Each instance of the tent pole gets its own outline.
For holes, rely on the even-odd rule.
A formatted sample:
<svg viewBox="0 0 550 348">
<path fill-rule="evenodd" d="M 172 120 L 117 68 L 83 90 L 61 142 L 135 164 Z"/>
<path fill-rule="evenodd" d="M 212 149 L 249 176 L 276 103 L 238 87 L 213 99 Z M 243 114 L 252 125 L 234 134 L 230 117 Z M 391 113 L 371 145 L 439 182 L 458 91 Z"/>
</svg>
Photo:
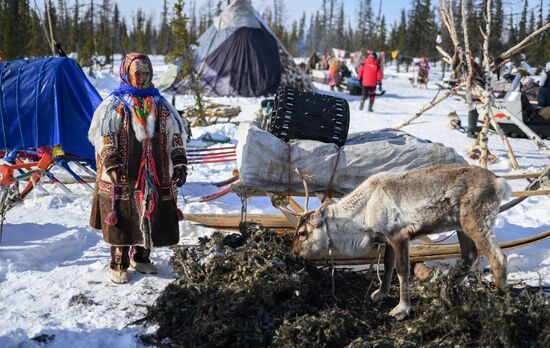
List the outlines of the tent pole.
<svg viewBox="0 0 550 348">
<path fill-rule="evenodd" d="M 55 56 L 56 54 L 54 44 L 55 46 L 55 41 L 53 36 L 52 23 L 50 11 L 50 4 L 49 0 L 45 0 L 45 4 L 47 13 L 49 30 L 50 34 L 50 39 L 49 41 L 52 52 L 52 56 Z"/>
</svg>

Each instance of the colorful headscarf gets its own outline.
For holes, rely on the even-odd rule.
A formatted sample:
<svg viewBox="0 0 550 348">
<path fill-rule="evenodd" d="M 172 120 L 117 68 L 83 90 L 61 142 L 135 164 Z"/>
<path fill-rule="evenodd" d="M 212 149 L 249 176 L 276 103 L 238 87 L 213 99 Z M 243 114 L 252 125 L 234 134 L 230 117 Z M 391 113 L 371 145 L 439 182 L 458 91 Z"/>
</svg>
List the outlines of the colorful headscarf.
<svg viewBox="0 0 550 348">
<path fill-rule="evenodd" d="M 153 96 L 160 95 L 158 90 L 151 84 L 153 73 L 153 69 L 152 64 L 148 56 L 140 53 L 135 52 L 126 55 L 122 61 L 120 68 L 120 72 L 121 84 L 118 90 L 112 92 L 118 94 L 126 107 L 129 108 L 134 116 L 145 129 L 148 127 L 147 118 L 150 113 L 154 112 L 155 104 Z M 131 69 L 133 62 L 139 62 L 138 70 L 146 76 L 142 84 L 138 84 L 135 74 L 132 73 Z M 121 94 L 125 94 L 129 96 L 133 103 L 127 103 Z M 117 111 L 122 114 L 123 110 L 122 105 Z"/>
<path fill-rule="evenodd" d="M 101 135 L 104 136 L 113 132 L 118 128 L 123 115 L 129 113 L 134 116 L 145 129 L 149 128 L 146 121 L 149 114 L 155 117 L 156 113 L 154 109 L 162 104 L 169 109 L 173 108 L 169 102 L 164 98 L 151 82 L 153 75 L 153 68 L 150 60 L 147 55 L 139 53 L 131 53 L 123 58 L 119 71 L 121 82 L 118 88 L 112 91 L 109 95 L 113 97 L 107 108 L 101 123 Z M 131 76 L 130 70 L 132 63 L 138 59 L 149 73 L 142 86 L 136 86 L 135 77 Z M 183 125 L 180 118 L 176 118 L 181 133 L 183 129 Z M 152 133 L 155 130 L 148 130 Z"/>
<path fill-rule="evenodd" d="M 153 67 L 151 62 L 148 56 L 144 54 L 135 52 L 126 55 L 122 61 L 120 68 L 120 74 L 121 82 L 126 85 L 141 89 L 149 89 L 152 85 L 151 83 L 153 75 Z M 138 60 L 141 64 L 142 69 L 142 73 L 146 74 L 147 76 L 143 84 L 139 87 L 136 81 L 135 76 L 131 75 L 130 70 L 131 64 Z"/>
</svg>

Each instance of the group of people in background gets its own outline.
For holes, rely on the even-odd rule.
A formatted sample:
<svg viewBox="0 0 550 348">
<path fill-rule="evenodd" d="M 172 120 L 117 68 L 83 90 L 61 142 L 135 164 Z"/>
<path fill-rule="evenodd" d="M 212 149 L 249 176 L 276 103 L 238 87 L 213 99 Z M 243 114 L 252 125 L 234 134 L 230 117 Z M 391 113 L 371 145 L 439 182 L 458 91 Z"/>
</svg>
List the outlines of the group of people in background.
<svg viewBox="0 0 550 348">
<path fill-rule="evenodd" d="M 366 51 L 366 58 L 361 61 L 356 67 L 357 77 L 361 93 L 360 111 L 364 109 L 364 105 L 367 99 L 369 100 L 367 111 L 372 112 L 374 103 L 376 96 L 376 87 L 379 87 L 380 93 L 383 93 L 382 85 L 383 69 L 383 56 L 385 52 L 377 52 L 373 50 Z M 343 59 L 327 54 L 323 54 L 320 58 L 317 54 L 313 54 L 309 59 L 308 65 L 302 64 L 305 71 L 310 74 L 314 70 L 327 70 L 325 83 L 329 85 L 331 91 L 343 91 L 342 84 L 345 77 L 351 77 L 351 72 Z M 411 59 L 411 63 L 417 68 L 417 74 L 413 80 L 415 86 L 424 86 L 427 88 L 430 72 L 430 65 L 427 57 L 422 56 L 419 60 L 415 62 Z M 397 61 L 397 64 L 404 64 L 408 61 L 403 54 L 396 52 L 392 52 L 391 57 Z"/>
<path fill-rule="evenodd" d="M 366 58 L 357 65 L 357 60 L 353 61 L 353 54 L 350 54 L 352 63 L 356 68 L 357 75 L 361 96 L 359 109 L 363 110 L 368 98 L 368 111 L 372 113 L 376 95 L 376 88 L 379 87 L 379 94 L 383 94 L 382 84 L 383 70 L 383 60 L 379 57 L 386 52 L 377 52 L 369 49 L 366 53 Z M 326 53 L 320 57 L 314 53 L 310 58 L 305 71 L 310 74 L 313 70 L 326 70 L 326 82 L 332 91 L 343 91 L 342 84 L 345 77 L 350 77 L 351 73 L 344 59 Z M 532 99 L 537 99 L 538 105 L 534 106 L 524 97 L 522 101 L 522 109 L 526 112 L 531 112 L 546 120 L 550 120 L 550 79 L 546 77 L 550 72 L 550 62 L 543 71 L 538 85 L 533 82 L 537 89 Z M 426 87 L 430 79 L 430 63 L 428 57 L 422 56 L 417 59 L 410 58 L 397 51 L 392 51 L 390 56 L 395 61 L 398 73 L 400 66 L 405 66 L 407 73 L 411 65 L 414 69 L 413 74 L 409 79 L 414 87 Z M 471 57 L 470 62 L 473 71 L 472 82 L 482 86 L 485 82 L 485 77 L 479 58 Z M 468 112 L 468 126 L 466 134 L 473 138 L 477 137 L 479 130 L 477 125 L 479 116 L 475 108 L 474 108 Z M 500 71 L 497 71 L 497 79 Z"/>
</svg>

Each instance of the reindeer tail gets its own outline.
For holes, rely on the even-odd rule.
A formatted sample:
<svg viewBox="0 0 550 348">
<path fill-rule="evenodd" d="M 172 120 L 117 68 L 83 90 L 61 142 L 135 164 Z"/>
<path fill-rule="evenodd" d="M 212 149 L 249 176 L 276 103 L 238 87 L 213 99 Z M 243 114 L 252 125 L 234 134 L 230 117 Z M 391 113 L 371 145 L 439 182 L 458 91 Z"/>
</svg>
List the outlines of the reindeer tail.
<svg viewBox="0 0 550 348">
<path fill-rule="evenodd" d="M 512 188 L 508 183 L 506 179 L 502 178 L 498 178 L 496 179 L 497 183 L 497 193 L 498 197 L 502 200 L 510 198 L 512 194 Z"/>
</svg>

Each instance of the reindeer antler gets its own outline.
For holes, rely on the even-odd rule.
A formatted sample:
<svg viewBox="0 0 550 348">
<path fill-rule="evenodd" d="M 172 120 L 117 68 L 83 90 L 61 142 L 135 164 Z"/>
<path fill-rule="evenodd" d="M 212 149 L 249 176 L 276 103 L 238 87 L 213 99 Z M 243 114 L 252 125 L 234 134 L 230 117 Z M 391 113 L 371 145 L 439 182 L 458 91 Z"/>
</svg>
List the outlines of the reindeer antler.
<svg viewBox="0 0 550 348">
<path fill-rule="evenodd" d="M 304 214 L 298 213 L 296 212 L 283 206 L 277 206 L 277 208 L 283 212 L 285 212 L 289 214 L 295 216 L 300 217 Z"/>
<path fill-rule="evenodd" d="M 307 212 L 308 210 L 309 194 L 307 182 L 305 178 L 301 173 L 297 167 L 295 170 L 295 173 L 301 178 L 304 188 L 305 196 L 304 211 Z"/>
</svg>

